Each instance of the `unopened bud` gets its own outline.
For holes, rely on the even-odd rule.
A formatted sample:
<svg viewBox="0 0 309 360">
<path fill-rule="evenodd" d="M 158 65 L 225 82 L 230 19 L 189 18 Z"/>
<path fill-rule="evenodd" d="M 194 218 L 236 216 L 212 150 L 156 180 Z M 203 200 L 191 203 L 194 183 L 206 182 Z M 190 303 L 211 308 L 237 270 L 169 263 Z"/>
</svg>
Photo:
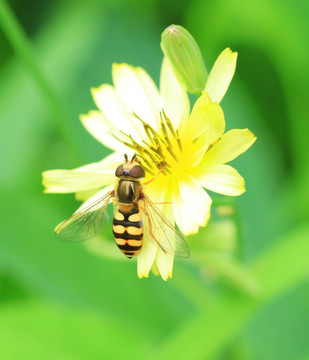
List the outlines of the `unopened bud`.
<svg viewBox="0 0 309 360">
<path fill-rule="evenodd" d="M 204 89 L 208 75 L 200 50 L 196 42 L 190 33 L 184 28 L 178 25 L 172 25 L 165 29 L 161 36 L 161 47 L 165 55 L 169 60 L 170 64 L 177 79 L 180 83 L 184 84 L 189 93 L 199 93 Z"/>
</svg>

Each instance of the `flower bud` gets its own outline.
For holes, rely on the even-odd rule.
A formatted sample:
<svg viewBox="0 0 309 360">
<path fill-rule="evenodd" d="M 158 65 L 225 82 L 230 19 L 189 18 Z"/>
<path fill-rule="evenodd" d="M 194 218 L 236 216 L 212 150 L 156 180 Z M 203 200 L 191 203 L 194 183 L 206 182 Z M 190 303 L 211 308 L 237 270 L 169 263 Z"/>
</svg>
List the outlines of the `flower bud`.
<svg viewBox="0 0 309 360">
<path fill-rule="evenodd" d="M 161 47 L 165 55 L 169 60 L 170 64 L 177 79 L 180 83 L 184 84 L 189 93 L 199 93 L 204 89 L 207 78 L 207 71 L 199 48 L 196 42 L 190 33 L 184 28 L 178 25 L 172 25 L 165 29 L 161 36 Z"/>
</svg>

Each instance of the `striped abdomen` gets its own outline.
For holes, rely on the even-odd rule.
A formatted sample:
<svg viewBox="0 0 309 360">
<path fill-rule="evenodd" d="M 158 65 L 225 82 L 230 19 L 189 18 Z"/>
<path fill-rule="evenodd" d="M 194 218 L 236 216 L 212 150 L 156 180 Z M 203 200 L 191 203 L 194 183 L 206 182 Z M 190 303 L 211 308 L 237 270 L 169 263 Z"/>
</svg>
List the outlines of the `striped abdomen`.
<svg viewBox="0 0 309 360">
<path fill-rule="evenodd" d="M 135 206 L 129 212 L 125 212 L 119 208 L 115 213 L 113 221 L 113 232 L 115 240 L 120 250 L 129 258 L 137 255 L 140 251 L 142 247 L 143 241 L 143 228 L 141 215 L 137 206 Z"/>
</svg>

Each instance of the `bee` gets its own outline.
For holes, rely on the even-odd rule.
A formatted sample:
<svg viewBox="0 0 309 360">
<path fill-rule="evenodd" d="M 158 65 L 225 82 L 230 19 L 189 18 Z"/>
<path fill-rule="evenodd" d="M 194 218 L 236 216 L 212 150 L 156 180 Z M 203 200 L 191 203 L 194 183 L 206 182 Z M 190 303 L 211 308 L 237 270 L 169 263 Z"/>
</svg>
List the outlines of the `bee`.
<svg viewBox="0 0 309 360">
<path fill-rule="evenodd" d="M 118 166 L 115 172 L 116 180 L 115 188 L 87 207 L 76 213 L 68 219 L 61 223 L 55 230 L 57 238 L 64 241 L 81 241 L 89 239 L 101 232 L 108 221 L 107 207 L 112 199 L 115 206 L 113 222 L 113 233 L 116 244 L 126 257 L 131 258 L 140 253 L 143 245 L 144 232 L 143 221 L 148 221 L 147 231 L 149 232 L 149 239 L 165 253 L 171 254 L 181 257 L 189 257 L 190 251 L 188 246 L 183 236 L 159 210 L 144 192 L 144 184 L 140 183 L 145 176 L 145 171 L 139 162 L 135 153 L 130 162 L 126 153 L 124 163 Z"/>
</svg>

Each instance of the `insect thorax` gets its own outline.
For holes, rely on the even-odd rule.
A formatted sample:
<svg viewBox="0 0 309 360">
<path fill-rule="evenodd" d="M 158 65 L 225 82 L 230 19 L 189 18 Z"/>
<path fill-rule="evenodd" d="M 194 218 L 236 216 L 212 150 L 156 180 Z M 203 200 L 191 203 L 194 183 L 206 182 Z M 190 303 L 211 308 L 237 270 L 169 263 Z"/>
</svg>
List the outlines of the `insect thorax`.
<svg viewBox="0 0 309 360">
<path fill-rule="evenodd" d="M 127 179 L 122 179 L 118 181 L 117 192 L 118 201 L 122 203 L 132 203 L 137 201 L 138 194 L 138 190 L 140 185 L 140 181 L 134 181 Z"/>
</svg>

